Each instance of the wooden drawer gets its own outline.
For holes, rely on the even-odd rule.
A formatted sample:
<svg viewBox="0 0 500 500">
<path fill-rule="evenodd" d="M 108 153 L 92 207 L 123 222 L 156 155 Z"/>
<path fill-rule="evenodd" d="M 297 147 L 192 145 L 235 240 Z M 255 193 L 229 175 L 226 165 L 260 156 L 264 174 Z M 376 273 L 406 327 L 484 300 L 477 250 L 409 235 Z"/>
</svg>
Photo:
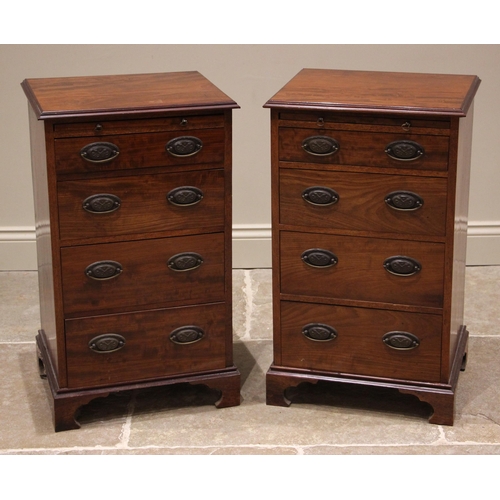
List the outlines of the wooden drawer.
<svg viewBox="0 0 500 500">
<path fill-rule="evenodd" d="M 373 376 L 378 377 L 420 381 L 439 382 L 442 315 L 397 312 L 386 310 L 320 305 L 308 303 L 281 302 L 281 327 L 282 365 L 300 369 Z"/>
<path fill-rule="evenodd" d="M 64 312 L 71 315 L 102 311 L 115 311 L 121 308 L 139 308 L 184 303 L 188 304 L 224 301 L 224 233 L 166 238 L 125 242 L 67 247 L 61 249 Z M 199 256 L 203 260 L 199 266 Z"/>
<path fill-rule="evenodd" d="M 177 131 L 115 135 L 103 135 L 98 138 L 80 137 L 55 140 L 55 154 L 56 170 L 59 174 L 89 172 L 99 172 L 157 167 L 197 165 L 223 162 L 225 148 L 224 144 L 225 132 L 223 128 L 191 130 L 181 134 Z M 173 152 L 168 152 L 169 145 L 173 145 Z"/>
<path fill-rule="evenodd" d="M 362 131 L 328 130 L 314 130 L 306 128 L 296 128 L 280 127 L 278 141 L 279 157 L 281 161 L 364 166 L 395 168 L 406 168 L 418 170 L 427 170 L 446 171 L 448 163 L 449 138 L 447 136 L 411 134 L 366 132 Z M 413 154 L 414 142 L 424 151 L 422 155 L 411 161 L 406 158 L 407 154 Z M 393 159 L 385 152 L 390 144 L 395 152 L 404 159 Z M 332 154 L 323 154 L 330 151 L 327 142 L 333 139 L 339 149 Z M 303 145 L 308 143 L 311 152 L 306 152 Z M 312 139 L 318 137 L 322 139 Z"/>
<path fill-rule="evenodd" d="M 446 179 L 440 178 L 324 171 L 296 169 L 280 169 L 280 224 L 338 229 L 441 236 L 445 235 L 446 197 Z"/>
<path fill-rule="evenodd" d="M 224 170 L 207 170 L 191 172 L 105 178 L 58 182 L 58 199 L 60 239 L 65 240 L 113 236 L 161 231 L 188 230 L 200 232 L 209 230 L 222 231 L 224 223 Z"/>
<path fill-rule="evenodd" d="M 154 311 L 91 317 L 65 321 L 65 327 L 68 369 L 68 388 L 78 388 L 132 382 L 187 373 L 194 373 L 225 368 L 225 304 L 215 304 L 205 306 L 155 310 Z"/>
<path fill-rule="evenodd" d="M 282 231 L 280 236 L 281 258 L 281 292 L 287 294 L 295 294 L 307 296 L 368 301 L 440 308 L 443 306 L 444 266 L 444 244 L 402 240 L 356 237 Z M 388 268 L 390 271 L 413 272 L 413 264 L 407 259 L 414 259 L 421 269 L 413 275 L 395 275 L 384 267 L 386 260 L 397 256 L 396 262 L 391 263 Z M 338 262 L 332 265 L 328 251 Z"/>
</svg>

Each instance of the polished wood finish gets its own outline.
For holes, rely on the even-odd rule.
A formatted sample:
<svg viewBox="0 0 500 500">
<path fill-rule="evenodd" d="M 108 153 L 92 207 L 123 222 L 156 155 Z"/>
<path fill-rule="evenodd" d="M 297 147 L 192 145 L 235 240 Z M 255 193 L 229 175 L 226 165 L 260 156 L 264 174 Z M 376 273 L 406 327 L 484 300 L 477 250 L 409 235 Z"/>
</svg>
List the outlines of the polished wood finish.
<svg viewBox="0 0 500 500">
<path fill-rule="evenodd" d="M 124 116 L 141 118 L 152 115 L 165 117 L 170 112 L 189 111 L 196 114 L 197 111 L 234 109 L 238 105 L 196 70 L 183 72 L 124 75 L 25 79 L 21 84 L 38 119 L 98 117 L 100 119 Z"/>
<path fill-rule="evenodd" d="M 399 176 L 359 172 L 333 172 L 325 170 L 294 169 L 281 168 L 280 173 L 280 224 L 336 230 L 376 231 L 382 233 L 435 236 L 444 238 L 446 218 L 446 179 L 439 177 L 417 177 L 413 175 Z M 314 186 L 335 186 L 337 191 L 342 191 L 342 197 L 337 203 L 329 205 L 297 204 L 306 189 Z M 418 210 L 406 212 L 392 209 L 385 201 L 387 195 L 398 190 L 416 193 L 423 199 L 423 205 Z"/>
<path fill-rule="evenodd" d="M 281 312 L 282 362 L 284 366 L 301 369 L 389 378 L 403 380 L 416 380 L 426 382 L 440 382 L 441 330 L 441 316 L 437 314 L 412 313 L 395 310 L 317 304 L 306 302 L 281 301 Z M 415 334 L 420 340 L 421 345 L 417 348 L 406 351 L 399 351 L 389 348 L 380 341 L 387 332 L 401 330 Z M 316 322 L 320 317 L 322 323 L 335 326 L 339 338 L 329 341 L 310 341 L 302 332 L 302 326 Z"/>
<path fill-rule="evenodd" d="M 167 376 L 225 369 L 225 312 L 223 303 L 206 305 L 153 310 L 115 315 L 104 315 L 66 320 L 68 371 L 68 387 L 72 389 L 105 386 L 118 383 L 130 383 Z M 115 352 L 97 354 L 88 348 L 89 339 L 93 339 L 104 332 L 119 332 L 126 340 L 125 346 Z M 169 333 L 180 327 L 193 324 L 203 328 L 204 336 L 197 342 L 182 344 L 176 344 L 169 339 Z"/>
<path fill-rule="evenodd" d="M 443 303 L 443 278 L 444 248 L 442 244 L 383 238 L 371 238 L 303 232 L 280 231 L 281 293 L 332 298 L 384 302 L 390 305 L 399 303 L 440 308 Z M 397 276 L 388 272 L 384 267 L 384 261 L 391 256 L 408 256 L 421 263 L 421 271 L 409 276 Z M 300 254 L 312 247 L 330 251 L 338 258 L 338 263 L 330 267 L 320 268 L 304 264 Z"/>
<path fill-rule="evenodd" d="M 477 76 L 461 75 L 410 73 L 311 69 L 307 68 L 301 71 L 265 104 L 270 108 L 298 109 L 305 110 L 318 109 L 323 112 L 332 110 L 374 114 L 389 112 L 410 116 L 447 118 L 465 116 L 479 86 L 480 81 Z"/>
<path fill-rule="evenodd" d="M 390 168 L 401 168 L 401 162 L 389 159 L 385 151 L 387 145 L 402 138 L 418 142 L 426 151 L 425 157 L 414 166 L 415 169 L 439 171 L 447 169 L 448 145 L 448 138 L 444 136 L 426 136 L 410 134 L 399 134 L 335 130 L 334 137 L 342 146 L 336 155 L 322 157 L 309 155 L 301 146 L 303 141 L 314 133 L 309 129 L 305 129 L 282 127 L 279 138 L 280 161 L 306 162 L 345 165 L 367 165 L 373 167 Z M 315 131 L 314 135 L 323 135 L 325 128 L 321 126 L 321 132 Z"/>
<path fill-rule="evenodd" d="M 112 121 L 104 120 L 104 116 L 96 117 L 88 121 L 79 121 L 71 123 L 59 123 L 54 124 L 54 138 L 90 137 L 106 135 L 117 135 L 125 133 L 152 133 L 170 131 L 182 131 L 188 126 L 193 129 L 212 129 L 223 128 L 225 124 L 224 115 L 215 114 L 199 115 L 186 112 L 179 121 L 179 116 L 169 117 L 167 116 L 144 119 L 134 118 L 133 122 L 127 120 L 113 119 Z"/>
<path fill-rule="evenodd" d="M 85 178 L 69 181 L 58 182 L 58 204 L 60 208 L 60 232 L 61 240 L 78 240 L 82 238 L 97 238 L 150 233 L 169 231 L 185 232 L 189 234 L 208 231 L 222 232 L 224 228 L 224 171 L 220 169 L 211 169 L 206 171 L 170 172 L 164 174 L 134 175 L 113 179 L 111 190 L 109 177 L 97 178 Z M 127 201 L 112 213 L 96 214 L 82 209 L 83 202 L 89 197 L 102 193 L 107 193 Z M 166 202 L 166 196 L 170 191 L 185 186 L 194 186 L 203 192 L 203 203 L 181 206 Z"/>
<path fill-rule="evenodd" d="M 224 233 L 118 242 L 102 244 L 67 247 L 61 249 L 62 284 L 65 291 L 63 302 L 66 316 L 101 311 L 114 312 L 132 308 L 156 307 L 168 304 L 214 302 L 224 301 L 225 294 L 224 277 Z M 115 277 L 101 280 L 89 278 L 86 273 L 87 266 L 102 261 L 118 262 L 123 270 Z M 181 271 L 175 271 L 167 264 L 174 255 L 194 252 L 202 257 L 203 263 L 198 267 Z"/>
<path fill-rule="evenodd" d="M 29 102 L 41 307 L 41 327 L 36 341 L 42 375 L 47 377 L 53 398 L 55 431 L 79 428 L 75 412 L 91 400 L 118 391 L 181 383 L 202 383 L 222 393 L 216 407 L 232 406 L 240 403 L 240 375 L 232 359 L 231 232 L 231 112 L 238 105 L 197 72 L 69 78 L 29 79 L 21 83 Z M 166 149 L 171 140 L 181 140 L 179 151 Z"/>
<path fill-rule="evenodd" d="M 55 140 L 56 168 L 57 172 L 61 174 L 96 172 L 115 170 L 145 169 L 152 167 L 167 167 L 175 165 L 185 165 L 189 167 L 200 164 L 220 164 L 224 159 L 224 129 L 193 129 L 188 125 L 182 131 L 194 135 L 202 141 L 204 146 L 200 152 L 194 156 L 178 157 L 167 155 L 165 151 L 165 146 L 170 140 L 179 136 L 179 131 L 137 134 L 105 135 L 99 135 L 74 139 L 59 139 Z M 107 142 L 116 145 L 120 151 L 119 156 L 108 165 L 90 163 L 81 157 L 80 151 L 83 147 L 95 142 Z"/>
<path fill-rule="evenodd" d="M 291 403 L 284 390 L 303 382 L 331 381 L 339 383 L 392 388 L 418 397 L 433 407 L 430 423 L 452 425 L 458 374 L 465 367 L 468 333 L 463 321 L 463 299 L 473 100 L 481 80 L 474 76 L 303 69 L 264 105 L 271 109 L 274 359 L 266 377 L 267 404 L 287 406 Z M 393 269 L 386 263 L 395 256 L 397 260 Z M 392 203 L 394 193 L 400 193 L 395 207 Z"/>
</svg>

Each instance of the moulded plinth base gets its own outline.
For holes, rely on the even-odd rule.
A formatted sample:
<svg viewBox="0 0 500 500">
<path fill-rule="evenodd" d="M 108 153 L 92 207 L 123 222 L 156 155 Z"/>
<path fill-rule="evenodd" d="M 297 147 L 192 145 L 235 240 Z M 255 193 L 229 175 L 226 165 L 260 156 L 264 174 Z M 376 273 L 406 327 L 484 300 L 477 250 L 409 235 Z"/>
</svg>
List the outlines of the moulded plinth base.
<svg viewBox="0 0 500 500">
<path fill-rule="evenodd" d="M 429 419 L 429 423 L 444 425 L 453 425 L 454 418 L 455 394 L 460 371 L 465 369 L 467 354 L 468 332 L 464 325 L 459 332 L 457 348 L 455 352 L 449 383 L 432 385 L 432 384 L 405 383 L 400 381 L 383 381 L 366 378 L 335 374 L 307 372 L 286 367 L 271 365 L 266 376 L 266 403 L 270 405 L 288 407 L 293 402 L 285 396 L 286 389 L 296 386 L 304 382 L 315 384 L 320 381 L 332 382 L 336 383 L 397 389 L 400 393 L 414 395 L 421 401 L 429 404 L 433 408 L 433 412 Z"/>
</svg>

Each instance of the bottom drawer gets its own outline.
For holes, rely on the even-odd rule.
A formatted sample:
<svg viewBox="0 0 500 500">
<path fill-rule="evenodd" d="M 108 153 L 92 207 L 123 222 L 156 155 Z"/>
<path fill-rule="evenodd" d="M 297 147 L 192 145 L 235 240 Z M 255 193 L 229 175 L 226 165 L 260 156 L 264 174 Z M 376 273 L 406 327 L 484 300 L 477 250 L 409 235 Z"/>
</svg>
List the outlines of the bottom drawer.
<svg viewBox="0 0 500 500">
<path fill-rule="evenodd" d="M 212 305 L 175 308 L 132 313 L 101 316 L 65 320 L 67 357 L 68 387 L 73 388 L 93 387 L 189 373 L 220 369 L 225 368 L 225 304 L 210 304 Z"/>
<path fill-rule="evenodd" d="M 281 302 L 281 338 L 282 366 L 311 370 L 418 381 L 440 382 L 441 319 L 441 315 L 400 312 L 396 311 L 289 302 Z"/>
</svg>

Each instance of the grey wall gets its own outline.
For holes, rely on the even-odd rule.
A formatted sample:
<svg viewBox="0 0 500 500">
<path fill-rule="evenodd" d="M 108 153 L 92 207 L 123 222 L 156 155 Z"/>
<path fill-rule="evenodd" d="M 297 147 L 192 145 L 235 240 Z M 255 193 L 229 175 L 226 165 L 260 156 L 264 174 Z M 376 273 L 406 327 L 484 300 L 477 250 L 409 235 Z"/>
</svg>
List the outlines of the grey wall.
<svg viewBox="0 0 500 500">
<path fill-rule="evenodd" d="M 234 111 L 233 140 L 233 187 L 234 267 L 269 267 L 270 261 L 270 164 L 269 112 L 261 106 L 303 67 L 344 69 L 466 74 L 478 75 L 482 81 L 475 102 L 468 250 L 468 264 L 500 264 L 500 198 L 497 194 L 500 183 L 500 144 L 498 140 L 500 115 L 500 45 L 0 45 L 0 142 L 0 270 L 36 268 L 27 104 L 19 83 L 26 78 L 198 70 L 239 104 L 241 109 Z"/>
</svg>

